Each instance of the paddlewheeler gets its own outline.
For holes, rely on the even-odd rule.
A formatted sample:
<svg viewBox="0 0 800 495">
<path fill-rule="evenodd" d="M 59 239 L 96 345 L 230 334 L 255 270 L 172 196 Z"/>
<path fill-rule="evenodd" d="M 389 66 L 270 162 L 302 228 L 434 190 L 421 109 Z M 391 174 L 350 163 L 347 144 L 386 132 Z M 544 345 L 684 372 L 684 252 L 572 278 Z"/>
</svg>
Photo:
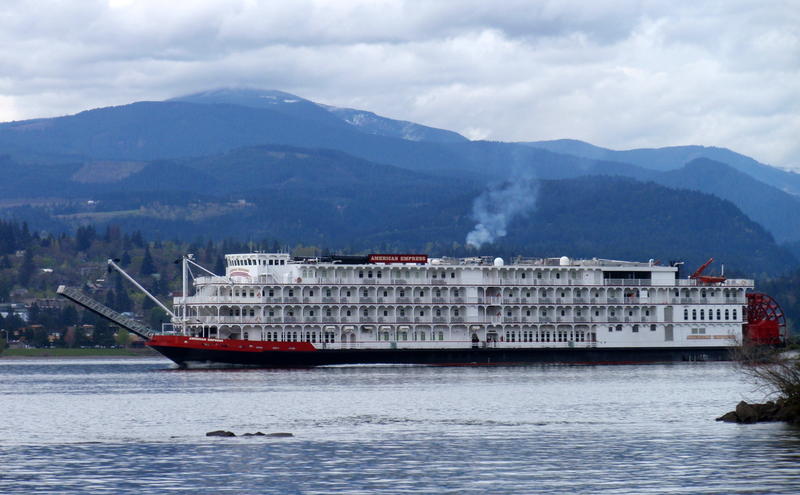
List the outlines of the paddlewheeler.
<svg viewBox="0 0 800 495">
<path fill-rule="evenodd" d="M 182 256 L 182 291 L 174 297 L 170 308 L 150 294 L 112 259 L 107 262 L 166 311 L 171 321 L 158 331 L 124 316 L 69 287 L 58 287 L 61 295 L 141 336 L 148 345 L 181 366 L 217 364 L 237 366 L 284 367 L 359 364 L 489 365 L 535 363 L 627 363 L 720 360 L 731 359 L 730 351 L 741 345 L 781 345 L 786 339 L 785 319 L 779 305 L 767 295 L 754 292 L 754 280 L 702 275 L 710 261 L 688 278 L 679 278 L 679 266 L 661 266 L 657 261 L 637 262 L 599 259 L 541 258 L 517 258 L 508 263 L 499 257 L 431 258 L 423 254 L 376 254 L 362 256 L 293 257 L 285 253 L 227 254 L 225 274 L 215 274 L 195 262 L 191 255 Z"/>
</svg>

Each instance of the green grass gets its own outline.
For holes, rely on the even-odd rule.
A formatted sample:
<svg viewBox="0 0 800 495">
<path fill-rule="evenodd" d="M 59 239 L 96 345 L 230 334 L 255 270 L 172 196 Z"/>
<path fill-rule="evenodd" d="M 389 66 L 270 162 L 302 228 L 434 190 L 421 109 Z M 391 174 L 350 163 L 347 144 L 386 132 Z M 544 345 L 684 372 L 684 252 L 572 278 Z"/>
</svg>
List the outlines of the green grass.
<svg viewBox="0 0 800 495">
<path fill-rule="evenodd" d="M 77 348 L 28 348 L 26 349 L 5 349 L 0 355 L 0 360 L 4 357 L 131 357 L 147 357 L 160 355 L 158 353 L 148 348 L 140 349 L 131 349 L 127 348 L 117 349 L 106 348 L 102 349 L 89 348 L 85 349 Z"/>
</svg>

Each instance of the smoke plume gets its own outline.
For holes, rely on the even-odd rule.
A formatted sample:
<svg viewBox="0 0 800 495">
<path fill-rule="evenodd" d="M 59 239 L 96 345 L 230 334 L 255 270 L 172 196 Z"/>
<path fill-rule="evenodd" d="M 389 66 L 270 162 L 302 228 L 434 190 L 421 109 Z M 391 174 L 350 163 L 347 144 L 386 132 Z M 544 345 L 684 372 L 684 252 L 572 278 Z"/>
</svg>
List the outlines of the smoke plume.
<svg viewBox="0 0 800 495">
<path fill-rule="evenodd" d="M 472 217 L 477 223 L 475 227 L 466 237 L 466 244 L 478 249 L 485 243 L 491 243 L 507 234 L 507 226 L 512 219 L 519 215 L 531 211 L 535 206 L 537 197 L 538 183 L 534 178 L 526 177 L 513 177 L 507 182 L 500 183 L 492 186 L 475 199 L 472 210 Z"/>
</svg>

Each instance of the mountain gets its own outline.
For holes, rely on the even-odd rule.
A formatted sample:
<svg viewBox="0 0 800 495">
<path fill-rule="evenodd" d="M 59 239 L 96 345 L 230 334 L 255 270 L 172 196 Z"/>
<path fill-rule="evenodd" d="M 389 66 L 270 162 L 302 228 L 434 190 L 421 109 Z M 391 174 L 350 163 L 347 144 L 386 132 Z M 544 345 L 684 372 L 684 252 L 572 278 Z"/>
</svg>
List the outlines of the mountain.
<svg viewBox="0 0 800 495">
<path fill-rule="evenodd" d="M 618 151 L 600 147 L 582 141 L 567 139 L 560 140 L 529 142 L 526 145 L 554 152 L 572 155 L 590 159 L 634 164 L 645 168 L 662 171 L 673 170 L 695 159 L 704 158 L 726 164 L 760 181 L 791 194 L 800 195 L 800 174 L 783 170 L 763 164 L 751 158 L 724 148 L 700 146 L 678 146 L 659 148 L 647 148 Z"/>
<path fill-rule="evenodd" d="M 29 220 L 35 228 L 70 229 L 86 223 L 117 224 L 162 238 L 277 238 L 332 247 L 418 249 L 429 244 L 443 253 L 463 248 L 465 235 L 475 226 L 471 216 L 473 200 L 493 185 L 539 179 L 543 183 L 538 209 L 509 223 L 509 234 L 491 249 L 551 255 L 559 250 L 586 256 L 649 258 L 671 254 L 701 263 L 704 255 L 726 258 L 749 270 L 776 271 L 780 263 L 797 263 L 773 241 L 799 241 L 796 197 L 761 181 L 731 164 L 702 159 L 672 164 L 688 156 L 685 151 L 638 150 L 642 153 L 614 152 L 576 141 L 525 144 L 466 140 L 458 134 L 381 117 L 366 111 L 328 107 L 280 91 L 214 90 L 160 102 L 143 102 L 86 111 L 72 116 L 0 124 L 1 214 Z M 626 211 L 603 216 L 617 207 L 608 198 L 626 206 Z M 741 213 L 733 204 L 773 233 L 773 237 Z M 709 227 L 691 216 L 707 218 L 719 228 Z"/>
<path fill-rule="evenodd" d="M 727 164 L 700 157 L 678 169 L 664 172 L 655 180 L 660 184 L 670 187 L 702 191 L 730 201 L 751 218 L 769 230 L 778 242 L 784 242 L 800 240 L 800 196 L 796 196 L 759 181 Z"/>
<path fill-rule="evenodd" d="M 800 240 L 800 218 L 797 214 L 800 210 L 800 197 L 785 192 L 755 179 L 751 176 L 723 163 L 704 158 L 698 158 L 676 169 L 660 171 L 639 167 L 631 164 L 599 161 L 592 168 L 592 172 L 597 174 L 628 177 L 643 181 L 651 181 L 671 188 L 686 189 L 708 193 L 732 202 L 744 213 L 767 229 L 778 242 L 788 242 Z"/>
<path fill-rule="evenodd" d="M 228 104 L 273 110 L 292 117 L 313 120 L 331 125 L 346 124 L 362 132 L 377 135 L 414 141 L 453 142 L 465 142 L 466 138 L 455 132 L 430 127 L 410 122 L 391 119 L 366 111 L 319 104 L 295 95 L 275 90 L 221 88 L 174 98 L 167 101 L 177 101 L 204 104 Z"/>
</svg>

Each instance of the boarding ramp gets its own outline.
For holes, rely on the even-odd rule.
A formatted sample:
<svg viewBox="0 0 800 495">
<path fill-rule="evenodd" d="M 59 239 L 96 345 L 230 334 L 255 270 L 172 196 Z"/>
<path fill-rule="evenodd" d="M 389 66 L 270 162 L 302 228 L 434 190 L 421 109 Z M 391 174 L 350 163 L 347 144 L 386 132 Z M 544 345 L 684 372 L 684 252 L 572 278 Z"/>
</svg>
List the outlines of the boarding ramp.
<svg viewBox="0 0 800 495">
<path fill-rule="evenodd" d="M 156 333 L 154 330 L 143 324 L 131 318 L 127 317 L 89 297 L 78 290 L 67 286 L 61 285 L 56 292 L 61 296 L 66 298 L 98 315 L 107 319 L 119 326 L 145 339 L 151 339 Z"/>
</svg>

